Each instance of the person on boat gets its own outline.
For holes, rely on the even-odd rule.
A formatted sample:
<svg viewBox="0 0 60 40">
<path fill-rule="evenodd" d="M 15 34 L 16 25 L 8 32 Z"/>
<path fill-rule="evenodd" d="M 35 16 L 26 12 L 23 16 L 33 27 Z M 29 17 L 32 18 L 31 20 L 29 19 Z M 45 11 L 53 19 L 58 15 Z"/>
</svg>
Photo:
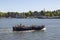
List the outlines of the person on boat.
<svg viewBox="0 0 60 40">
<path fill-rule="evenodd" d="M 20 24 L 19 26 L 21 29 L 22 25 L 22 24 Z"/>
<path fill-rule="evenodd" d="M 24 28 L 26 26 L 24 25 L 21 27 Z"/>
<path fill-rule="evenodd" d="M 24 25 L 20 24 L 21 25 L 18 27 L 23 28 L 26 26 Z"/>
</svg>

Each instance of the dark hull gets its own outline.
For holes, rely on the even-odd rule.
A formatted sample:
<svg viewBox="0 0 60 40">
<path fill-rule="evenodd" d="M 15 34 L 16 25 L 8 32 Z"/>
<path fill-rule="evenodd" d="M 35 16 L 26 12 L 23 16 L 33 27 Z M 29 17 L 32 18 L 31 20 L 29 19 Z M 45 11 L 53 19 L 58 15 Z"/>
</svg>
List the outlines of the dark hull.
<svg viewBox="0 0 60 40">
<path fill-rule="evenodd" d="M 44 28 L 44 26 L 38 26 L 36 27 L 22 27 L 24 28 L 17 27 L 13 27 L 13 31 L 22 31 L 33 30 L 40 30 Z"/>
</svg>

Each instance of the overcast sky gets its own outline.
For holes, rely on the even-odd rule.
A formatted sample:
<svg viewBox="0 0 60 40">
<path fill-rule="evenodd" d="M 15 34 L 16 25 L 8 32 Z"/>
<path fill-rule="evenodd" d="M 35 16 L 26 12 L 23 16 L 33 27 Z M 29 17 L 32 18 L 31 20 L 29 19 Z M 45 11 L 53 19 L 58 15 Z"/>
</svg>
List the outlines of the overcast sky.
<svg viewBox="0 0 60 40">
<path fill-rule="evenodd" d="M 0 0 L 0 11 L 8 12 L 8 11 L 12 12 L 11 11 L 17 12 L 15 11 L 20 12 L 25 12 L 30 10 L 33 11 L 40 11 L 44 9 L 45 7 L 45 10 L 55 10 L 60 9 L 60 0 Z"/>
</svg>

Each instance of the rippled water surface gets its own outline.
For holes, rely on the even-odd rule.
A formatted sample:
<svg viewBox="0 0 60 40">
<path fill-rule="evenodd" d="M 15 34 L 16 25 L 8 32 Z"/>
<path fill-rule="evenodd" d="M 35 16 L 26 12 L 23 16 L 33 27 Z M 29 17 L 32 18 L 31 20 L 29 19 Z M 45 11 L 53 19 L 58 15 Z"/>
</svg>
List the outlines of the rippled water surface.
<svg viewBox="0 0 60 40">
<path fill-rule="evenodd" d="M 22 19 L 8 18 L 1 18 L 0 21 L 0 40 L 60 40 L 60 19 Z M 12 29 L 13 26 L 20 24 L 20 23 L 27 26 L 32 25 L 45 25 L 46 29 L 45 31 L 29 31 L 17 32 L 13 32 Z"/>
</svg>

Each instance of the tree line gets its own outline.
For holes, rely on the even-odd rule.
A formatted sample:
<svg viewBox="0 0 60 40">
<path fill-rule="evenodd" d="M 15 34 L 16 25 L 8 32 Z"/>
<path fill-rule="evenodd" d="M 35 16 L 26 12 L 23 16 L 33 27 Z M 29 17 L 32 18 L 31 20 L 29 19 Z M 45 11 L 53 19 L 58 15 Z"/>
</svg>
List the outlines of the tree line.
<svg viewBox="0 0 60 40">
<path fill-rule="evenodd" d="M 20 12 L 22 13 L 16 12 L 0 12 L 0 18 L 3 17 L 9 18 L 7 17 L 16 18 L 20 18 L 33 17 L 44 16 L 51 17 L 56 16 L 60 16 L 60 10 L 48 11 L 40 10 L 42 11 L 37 12 L 39 11 L 37 11 L 31 12 L 33 11 L 25 12 Z"/>
</svg>

